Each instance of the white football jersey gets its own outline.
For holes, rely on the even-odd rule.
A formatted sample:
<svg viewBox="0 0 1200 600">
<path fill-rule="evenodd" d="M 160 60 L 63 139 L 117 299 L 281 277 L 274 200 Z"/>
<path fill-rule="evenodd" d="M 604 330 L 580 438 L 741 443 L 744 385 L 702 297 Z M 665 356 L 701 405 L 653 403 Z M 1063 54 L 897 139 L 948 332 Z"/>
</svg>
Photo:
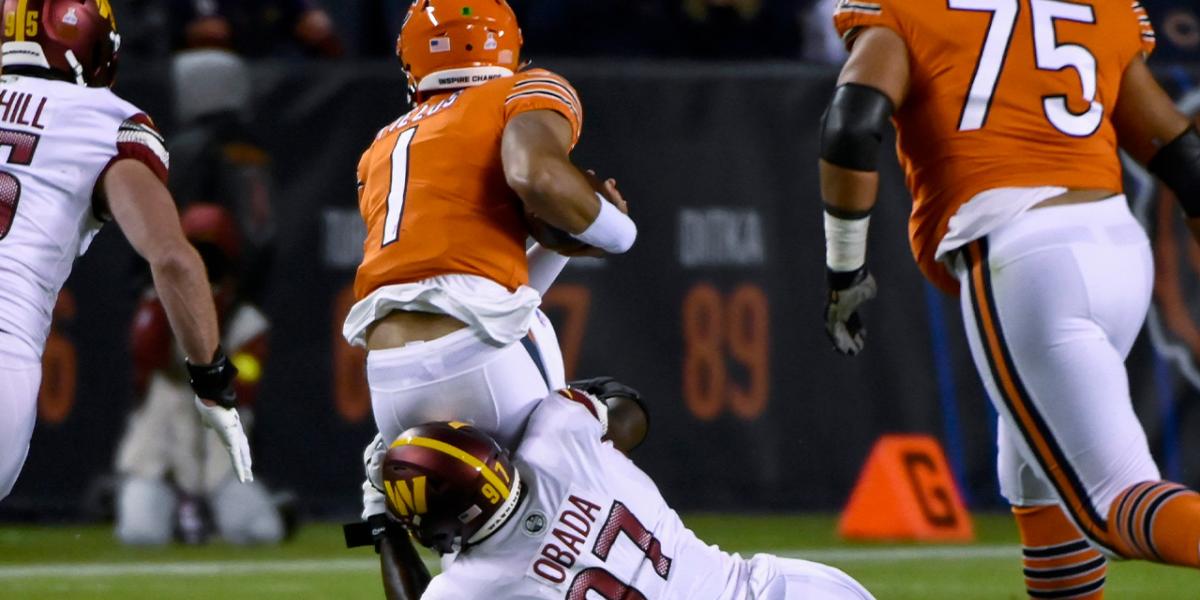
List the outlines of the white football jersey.
<svg viewBox="0 0 1200 600">
<path fill-rule="evenodd" d="M 514 456 L 527 490 L 515 516 L 490 538 L 460 554 L 430 585 L 422 600 L 519 599 L 587 600 L 734 600 L 748 597 L 749 575 L 747 561 L 701 542 L 668 505 L 651 479 L 602 437 L 599 422 L 580 405 L 555 394 L 543 401 L 530 417 L 525 438 Z"/>
<path fill-rule="evenodd" d="M 120 157 L 141 160 L 165 181 L 168 160 L 165 145 L 150 121 L 141 111 L 105 88 L 89 88 L 53 80 L 9 75 L 0 77 L 0 330 L 12 334 L 29 346 L 24 350 L 40 358 L 49 331 L 53 306 L 77 256 L 84 253 L 104 221 L 93 204 L 94 192 L 105 169 Z"/>
</svg>

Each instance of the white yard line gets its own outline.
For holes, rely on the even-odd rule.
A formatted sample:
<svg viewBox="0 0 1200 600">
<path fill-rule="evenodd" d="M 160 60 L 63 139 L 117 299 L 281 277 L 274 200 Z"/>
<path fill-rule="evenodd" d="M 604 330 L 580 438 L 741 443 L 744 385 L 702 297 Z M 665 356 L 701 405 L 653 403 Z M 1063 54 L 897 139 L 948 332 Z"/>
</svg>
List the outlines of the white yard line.
<svg viewBox="0 0 1200 600">
<path fill-rule="evenodd" d="M 1019 558 L 1021 554 L 1021 547 L 1016 545 L 980 545 L 976 546 L 915 546 L 881 547 L 796 550 L 786 550 L 778 552 L 778 556 L 822 562 L 849 562 L 862 561 L 895 562 L 925 560 L 996 559 L 1007 558 Z"/>
<path fill-rule="evenodd" d="M 206 577 L 276 573 L 316 573 L 369 572 L 379 570 L 378 561 L 370 559 L 336 559 L 330 560 L 305 559 L 299 560 L 166 562 L 162 563 L 62 563 L 9 566 L 0 565 L 0 580 L 13 579 L 80 578 L 172 575 L 177 576 Z M 776 552 L 779 556 L 822 562 L 851 562 L 866 561 L 895 562 L 921 560 L 948 560 L 1014 558 L 1020 556 L 1020 547 L 1013 545 L 986 545 L 982 546 L 916 546 L 791 550 Z M 436 563 L 429 563 L 430 568 L 436 568 Z M 742 553 L 748 557 L 754 553 Z"/>
</svg>

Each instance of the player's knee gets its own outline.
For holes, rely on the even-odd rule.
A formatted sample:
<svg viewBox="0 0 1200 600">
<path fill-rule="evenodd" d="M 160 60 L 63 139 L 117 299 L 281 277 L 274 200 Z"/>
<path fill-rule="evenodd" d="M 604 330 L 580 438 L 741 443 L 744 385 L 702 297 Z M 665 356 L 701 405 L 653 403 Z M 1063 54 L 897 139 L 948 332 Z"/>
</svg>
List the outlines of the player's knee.
<svg viewBox="0 0 1200 600">
<path fill-rule="evenodd" d="M 285 535 L 284 522 L 266 488 L 256 482 L 243 484 L 231 479 L 212 496 L 212 508 L 217 529 L 224 540 L 232 544 L 245 545 L 273 544 L 281 542 Z"/>
<path fill-rule="evenodd" d="M 827 600 L 875 600 L 870 592 L 857 581 L 839 569 L 818 563 L 803 560 L 785 559 L 769 555 L 757 555 L 751 561 L 751 586 L 755 598 L 763 600 L 805 600 L 815 598 Z"/>
<path fill-rule="evenodd" d="M 177 501 L 174 491 L 164 482 L 156 479 L 140 478 L 126 478 L 117 490 L 115 535 L 120 542 L 130 545 L 165 545 L 172 541 L 174 518 Z"/>
</svg>

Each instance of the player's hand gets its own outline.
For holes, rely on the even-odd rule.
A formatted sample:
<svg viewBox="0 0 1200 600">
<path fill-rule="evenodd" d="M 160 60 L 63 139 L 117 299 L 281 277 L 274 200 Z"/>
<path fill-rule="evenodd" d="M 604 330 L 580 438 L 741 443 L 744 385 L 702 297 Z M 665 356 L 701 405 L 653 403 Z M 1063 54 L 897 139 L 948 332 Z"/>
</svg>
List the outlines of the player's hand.
<svg viewBox="0 0 1200 600">
<path fill-rule="evenodd" d="M 612 178 L 601 180 L 594 170 L 588 170 L 584 173 L 592 186 L 594 190 L 602 196 L 617 208 L 624 214 L 628 215 L 628 205 L 617 187 L 617 181 Z"/>
<path fill-rule="evenodd" d="M 363 454 L 365 477 L 362 487 L 363 497 L 363 507 L 362 520 L 367 520 L 373 516 L 385 513 L 387 509 L 387 502 L 384 493 L 384 487 L 382 473 L 382 467 L 387 450 L 387 445 L 384 441 L 381 434 L 377 433 L 375 437 L 365 448 Z"/>
<path fill-rule="evenodd" d="M 826 331 L 836 350 L 845 355 L 853 356 L 861 352 L 865 344 L 866 329 L 857 311 L 863 304 L 876 296 L 877 284 L 865 266 L 851 272 L 836 272 L 827 270 L 828 289 L 829 293 L 825 311 Z"/>
<path fill-rule="evenodd" d="M 204 424 L 216 432 L 230 456 L 234 471 L 239 481 L 243 483 L 253 481 L 252 464 L 249 443 L 242 426 L 239 414 L 235 408 L 226 408 L 212 401 L 203 400 L 197 396 L 195 400 L 195 405 Z"/>
</svg>

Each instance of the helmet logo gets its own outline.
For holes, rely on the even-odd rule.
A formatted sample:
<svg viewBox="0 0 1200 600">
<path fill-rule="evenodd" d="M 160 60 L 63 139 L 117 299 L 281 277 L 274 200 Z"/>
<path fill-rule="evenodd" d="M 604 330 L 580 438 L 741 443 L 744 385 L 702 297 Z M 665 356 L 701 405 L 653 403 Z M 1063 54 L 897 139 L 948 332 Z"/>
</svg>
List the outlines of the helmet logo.
<svg viewBox="0 0 1200 600">
<path fill-rule="evenodd" d="M 487 34 L 487 39 L 484 46 L 484 50 L 490 51 L 498 49 L 498 42 L 494 32 L 489 31 Z"/>
<path fill-rule="evenodd" d="M 443 53 L 451 51 L 451 43 L 450 38 L 446 37 L 431 38 L 429 42 L 430 53 Z"/>
<path fill-rule="evenodd" d="M 79 22 L 79 18 L 75 7 L 71 7 L 68 11 L 62 18 L 62 22 L 66 25 L 73 26 L 77 26 Z"/>
<path fill-rule="evenodd" d="M 113 28 L 116 28 L 115 16 L 110 4 L 110 0 L 95 0 L 96 2 L 98 12 L 101 17 L 107 19 Z"/>
<path fill-rule="evenodd" d="M 411 480 L 412 488 L 410 489 L 408 481 L 386 481 L 385 485 L 389 502 L 402 517 L 408 517 L 412 515 L 421 515 L 427 513 L 426 476 L 418 476 Z"/>
</svg>

